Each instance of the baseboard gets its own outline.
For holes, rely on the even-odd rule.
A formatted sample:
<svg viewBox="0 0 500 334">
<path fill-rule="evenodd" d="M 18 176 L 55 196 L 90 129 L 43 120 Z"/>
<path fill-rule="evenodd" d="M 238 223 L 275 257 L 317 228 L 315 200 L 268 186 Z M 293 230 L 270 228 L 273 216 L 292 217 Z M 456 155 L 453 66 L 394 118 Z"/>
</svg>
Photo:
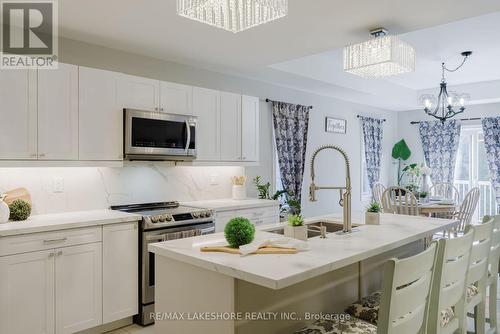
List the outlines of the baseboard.
<svg viewBox="0 0 500 334">
<path fill-rule="evenodd" d="M 122 319 L 109 323 L 105 324 L 76 333 L 79 334 L 101 334 L 110 331 L 118 329 L 132 324 L 133 323 L 133 319 L 132 317 L 128 317 L 123 319 Z"/>
</svg>

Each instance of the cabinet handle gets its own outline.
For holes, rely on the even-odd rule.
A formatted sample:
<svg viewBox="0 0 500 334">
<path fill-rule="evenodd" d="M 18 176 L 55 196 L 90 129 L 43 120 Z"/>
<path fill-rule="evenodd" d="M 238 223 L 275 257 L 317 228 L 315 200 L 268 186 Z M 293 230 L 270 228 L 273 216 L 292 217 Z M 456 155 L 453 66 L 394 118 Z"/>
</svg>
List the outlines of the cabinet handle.
<svg viewBox="0 0 500 334">
<path fill-rule="evenodd" d="M 160 111 L 164 111 L 164 108 L 160 108 Z"/>
<path fill-rule="evenodd" d="M 32 157 L 35 158 L 37 157 L 37 154 L 35 153 L 33 153 L 29 155 Z"/>
<path fill-rule="evenodd" d="M 243 161 L 244 160 L 248 159 L 246 157 L 242 157 Z"/>
<path fill-rule="evenodd" d="M 153 109 L 156 111 L 158 111 L 158 108 L 156 107 Z"/>
<path fill-rule="evenodd" d="M 61 256 L 63 253 L 63 251 L 61 250 L 56 253 L 57 256 Z"/>
<path fill-rule="evenodd" d="M 67 237 L 63 237 L 65 238 L 53 239 L 43 240 L 43 243 L 46 244 L 51 244 L 56 243 L 63 242 L 67 240 Z"/>
<path fill-rule="evenodd" d="M 41 158 L 46 156 L 46 155 L 42 153 L 43 154 L 39 154 L 40 159 Z"/>
<path fill-rule="evenodd" d="M 52 252 L 50 253 L 49 253 L 48 257 L 50 258 L 54 256 L 54 253 Z"/>
</svg>

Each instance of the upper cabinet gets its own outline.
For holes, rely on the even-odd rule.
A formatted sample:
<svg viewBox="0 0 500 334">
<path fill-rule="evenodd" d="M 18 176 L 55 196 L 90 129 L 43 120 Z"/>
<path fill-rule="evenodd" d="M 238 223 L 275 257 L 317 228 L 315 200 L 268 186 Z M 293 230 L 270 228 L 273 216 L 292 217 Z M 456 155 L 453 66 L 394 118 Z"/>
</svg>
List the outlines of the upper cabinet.
<svg viewBox="0 0 500 334">
<path fill-rule="evenodd" d="M 221 140 L 221 160 L 226 161 L 241 161 L 241 95 L 227 92 L 220 92 L 221 100 L 221 112 L 220 110 L 221 120 L 220 132 Z"/>
<path fill-rule="evenodd" d="M 79 67 L 79 160 L 105 160 L 110 161 L 123 159 L 123 108 L 118 99 L 118 87 L 120 83 L 121 76 L 119 73 L 83 67 Z"/>
<path fill-rule="evenodd" d="M 219 161 L 221 156 L 220 142 L 221 144 L 220 121 L 221 117 L 220 108 L 220 92 L 218 91 L 202 88 L 195 87 L 193 90 L 193 115 L 198 118 L 197 129 L 197 139 L 196 143 L 197 147 L 197 159 L 205 161 Z"/>
<path fill-rule="evenodd" d="M 78 67 L 74 65 L 60 64 L 57 70 L 38 70 L 38 159 L 51 160 L 78 160 Z"/>
<path fill-rule="evenodd" d="M 161 81 L 159 84 L 160 86 L 160 98 L 159 111 L 167 113 L 187 115 L 192 115 L 193 113 L 192 105 L 193 91 L 193 87 L 185 85 Z"/>
<path fill-rule="evenodd" d="M 123 159 L 123 108 L 165 113 L 196 116 L 198 120 L 196 132 L 197 160 L 202 164 L 238 164 L 255 163 L 259 161 L 259 98 L 168 82 L 103 70 L 59 63 L 59 68 L 52 70 L 4 70 L 0 72 L 0 160 L 39 160 L 35 165 L 45 166 L 40 161 L 58 161 L 57 166 L 80 165 L 69 161 L 81 161 L 85 165 L 107 165 L 120 166 Z M 12 162 L 4 161 L 0 163 L 13 166 Z M 35 163 L 24 163 L 31 166 Z"/>
<path fill-rule="evenodd" d="M 37 98 L 37 84 L 36 79 L 37 75 L 36 71 L 20 70 L 0 70 L 0 159 L 22 160 L 33 159 L 37 159 L 37 108 L 36 104 Z"/>
<path fill-rule="evenodd" d="M 259 161 L 259 111 L 259 100 L 257 97 L 245 96 L 242 96 L 242 114 L 241 142 L 242 152 L 241 156 L 243 161 L 253 161 L 251 162 Z"/>
<path fill-rule="evenodd" d="M 123 108 L 136 109 L 150 111 L 159 111 L 159 81 L 152 79 L 122 74 L 120 79 L 118 92 L 119 94 L 119 100 Z"/>
</svg>

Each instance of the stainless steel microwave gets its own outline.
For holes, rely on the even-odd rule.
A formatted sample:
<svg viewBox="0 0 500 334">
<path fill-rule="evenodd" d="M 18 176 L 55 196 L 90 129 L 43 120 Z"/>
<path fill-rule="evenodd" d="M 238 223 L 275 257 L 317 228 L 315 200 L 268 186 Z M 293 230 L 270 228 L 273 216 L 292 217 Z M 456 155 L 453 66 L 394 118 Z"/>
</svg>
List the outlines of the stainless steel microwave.
<svg viewBox="0 0 500 334">
<path fill-rule="evenodd" d="M 146 111 L 131 109 L 124 109 L 124 153 L 125 159 L 132 160 L 192 160 L 196 158 L 196 136 L 197 118 L 193 116 L 189 116 Z"/>
</svg>

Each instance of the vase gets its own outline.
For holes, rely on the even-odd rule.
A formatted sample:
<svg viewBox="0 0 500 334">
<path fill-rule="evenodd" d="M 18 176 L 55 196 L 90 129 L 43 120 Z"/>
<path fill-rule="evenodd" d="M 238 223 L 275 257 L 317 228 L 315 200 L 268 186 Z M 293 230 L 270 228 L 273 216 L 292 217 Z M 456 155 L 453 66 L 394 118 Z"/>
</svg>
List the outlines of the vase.
<svg viewBox="0 0 500 334">
<path fill-rule="evenodd" d="M 4 201 L 0 200 L 0 223 L 7 223 L 9 219 L 10 214 L 10 210 L 9 207 Z"/>
<path fill-rule="evenodd" d="M 421 193 L 427 193 L 427 196 L 424 198 L 422 198 L 422 202 L 426 203 L 429 201 L 430 193 L 429 195 L 430 184 L 429 179 L 429 175 L 423 175 L 422 180 Z"/>
<path fill-rule="evenodd" d="M 366 212 L 365 215 L 365 224 L 370 225 L 379 225 L 380 223 L 380 213 L 368 212 Z"/>
<path fill-rule="evenodd" d="M 304 225 L 300 226 L 294 226 L 286 225 L 284 228 L 284 236 L 286 237 L 307 241 L 307 226 Z"/>
<path fill-rule="evenodd" d="M 237 200 L 241 200 L 246 199 L 246 186 L 244 185 L 233 185 L 232 188 L 232 199 Z"/>
</svg>

